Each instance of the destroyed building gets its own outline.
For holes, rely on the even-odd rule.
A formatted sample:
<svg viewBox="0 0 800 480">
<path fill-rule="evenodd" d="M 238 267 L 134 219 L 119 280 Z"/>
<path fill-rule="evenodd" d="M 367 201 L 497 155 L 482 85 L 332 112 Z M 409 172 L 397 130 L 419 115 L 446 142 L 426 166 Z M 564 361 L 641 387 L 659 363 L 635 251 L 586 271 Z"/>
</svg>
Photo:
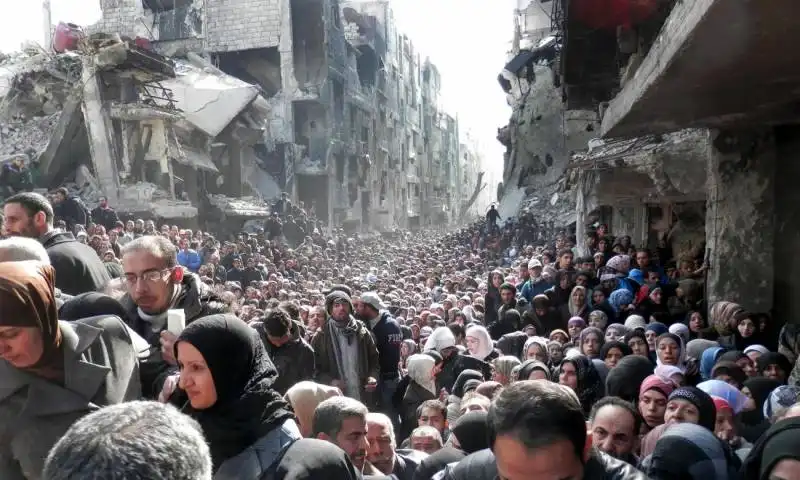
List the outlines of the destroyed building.
<svg viewBox="0 0 800 480">
<path fill-rule="evenodd" d="M 589 140 L 596 136 L 599 125 L 596 111 L 564 111 L 558 82 L 557 61 L 560 43 L 552 31 L 548 14 L 550 2 L 526 1 L 520 0 L 515 11 L 513 46 L 507 57 L 507 64 L 497 77 L 512 110 L 509 124 L 498 129 L 497 139 L 506 147 L 502 184 L 499 192 L 501 217 L 514 216 L 520 211 L 534 211 L 538 220 L 557 229 L 569 226 L 575 222 L 575 208 L 574 195 L 569 189 L 565 176 L 572 153 L 585 149 Z"/>
<path fill-rule="evenodd" d="M 800 139 L 796 125 L 800 68 L 792 48 L 798 34 L 788 10 L 794 6 L 792 2 L 658 1 L 621 2 L 602 11 L 584 0 L 551 0 L 553 27 L 561 45 L 556 69 L 565 110 L 596 111 L 600 117 L 599 139 L 590 151 L 574 157 L 571 178 L 578 186 L 578 229 L 596 218 L 627 230 L 611 233 L 638 235 L 634 243 L 648 245 L 665 232 L 682 231 L 678 242 L 690 249 L 704 244 L 709 268 L 705 289 L 709 301 L 732 300 L 755 312 L 769 312 L 779 321 L 796 322 L 800 311 L 800 285 L 795 278 L 800 267 L 795 252 L 800 232 L 793 213 L 798 190 L 794 184 Z"/>
<path fill-rule="evenodd" d="M 435 66 L 416 51 L 411 40 L 397 30 L 391 9 L 385 1 L 289 0 L 184 1 L 134 0 L 101 0 L 102 19 L 88 30 L 149 39 L 157 52 L 178 59 L 176 65 L 199 68 L 199 75 L 227 75 L 257 89 L 252 99 L 221 129 L 216 128 L 224 117 L 214 110 L 245 99 L 244 90 L 228 99 L 211 95 L 196 105 L 195 116 L 212 122 L 183 132 L 185 140 L 200 140 L 201 133 L 209 137 L 204 149 L 191 142 L 191 161 L 220 170 L 213 183 L 217 193 L 236 197 L 250 192 L 268 198 L 283 190 L 333 225 L 364 226 L 385 230 L 453 221 L 465 212 L 474 191 L 480 189 L 479 155 L 463 151 L 457 120 L 443 111 L 438 98 L 442 80 Z"/>
</svg>

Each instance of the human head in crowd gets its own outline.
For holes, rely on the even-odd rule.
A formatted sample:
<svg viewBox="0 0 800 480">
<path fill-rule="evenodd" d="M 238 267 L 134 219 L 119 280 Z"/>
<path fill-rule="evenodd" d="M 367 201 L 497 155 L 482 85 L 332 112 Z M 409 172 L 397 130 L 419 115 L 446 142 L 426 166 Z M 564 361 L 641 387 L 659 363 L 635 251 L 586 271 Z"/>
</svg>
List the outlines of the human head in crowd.
<svg viewBox="0 0 800 480">
<path fill-rule="evenodd" d="M 443 447 L 443 441 L 440 432 L 434 428 L 429 426 L 420 426 L 413 430 L 410 436 L 410 444 L 412 449 L 421 451 L 431 455 Z"/>
<path fill-rule="evenodd" d="M 333 443 L 345 451 L 358 471 L 363 471 L 367 458 L 367 451 L 369 447 L 367 439 L 367 419 L 368 409 L 361 403 L 348 397 L 338 396 L 327 399 L 320 403 L 315 410 L 312 429 L 314 437 Z"/>
<path fill-rule="evenodd" d="M 448 442 L 454 447 L 464 451 L 465 453 L 470 454 L 489 447 L 488 440 L 488 430 L 487 425 L 488 411 L 482 410 L 476 410 L 465 413 L 458 419 L 452 429 Z"/>
<path fill-rule="evenodd" d="M 303 437 L 308 438 L 312 436 L 313 432 L 312 425 L 314 413 L 316 408 L 320 403 L 329 398 L 342 395 L 341 390 L 335 387 L 325 385 L 309 381 L 302 381 L 295 384 L 286 391 L 285 398 L 292 408 L 298 421 L 300 430 Z"/>
<path fill-rule="evenodd" d="M 639 435 L 642 419 L 634 405 L 616 397 L 605 397 L 597 402 L 590 413 L 588 423 L 594 447 L 614 457 L 632 464 L 636 464 L 635 453 L 638 449 Z"/>
<path fill-rule="evenodd" d="M 45 265 L 50 265 L 50 259 L 45 249 L 39 241 L 31 238 L 15 236 L 0 240 L 0 262 L 31 261 L 35 261 Z"/>
<path fill-rule="evenodd" d="M 367 451 L 367 460 L 382 473 L 386 475 L 391 475 L 394 471 L 396 460 L 395 452 L 396 450 L 396 443 L 395 434 L 391 419 L 381 413 L 371 412 L 367 414 L 367 440 L 369 447 Z"/>
<path fill-rule="evenodd" d="M 495 456 L 498 476 L 511 480 L 534 478 L 583 478 L 585 466 L 590 456 L 591 439 L 587 434 L 583 411 L 574 394 L 563 387 L 553 383 L 542 381 L 520 381 L 503 390 L 490 408 L 488 419 L 490 447 Z"/>
<path fill-rule="evenodd" d="M 417 426 L 430 426 L 434 428 L 443 435 L 447 427 L 447 410 L 444 404 L 440 401 L 435 399 L 423 402 L 417 409 Z"/>
<path fill-rule="evenodd" d="M 226 468 L 225 462 L 235 457 L 272 429 L 286 428 L 284 423 L 295 418 L 285 400 L 272 388 L 278 373 L 268 356 L 262 342 L 255 331 L 236 316 L 229 314 L 221 314 L 201 318 L 189 324 L 180 334 L 174 345 L 175 355 L 180 370 L 179 387 L 188 395 L 189 403 L 186 411 L 200 422 L 209 443 L 215 472 Z"/>
<path fill-rule="evenodd" d="M 124 274 L 124 280 L 129 294 L 140 310 L 146 314 L 158 314 L 166 311 L 173 303 L 178 284 L 182 282 L 184 273 L 183 268 L 177 264 L 177 250 L 173 243 L 163 237 L 153 236 L 142 236 L 125 245 L 122 252 L 122 263 Z"/>
<path fill-rule="evenodd" d="M 7 198 L 3 208 L 3 235 L 12 236 L 19 236 L 38 239 L 53 228 L 54 216 L 53 208 L 48 200 L 40 194 L 31 192 L 22 192 Z"/>
<path fill-rule="evenodd" d="M 520 365 L 520 361 L 517 357 L 509 355 L 505 355 L 498 358 L 493 361 L 493 380 L 503 385 L 507 385 L 511 380 L 511 372 L 514 367 Z"/>
<path fill-rule="evenodd" d="M 89 414 L 71 426 L 49 453 L 42 476 L 42 480 L 78 480 L 92 478 L 117 479 L 145 478 L 155 480 L 212 480 L 212 463 L 210 453 L 199 424 L 170 405 L 155 402 L 135 401 L 106 407 Z"/>
<path fill-rule="evenodd" d="M 725 445 L 714 436 L 713 431 L 698 425 L 690 423 L 680 423 L 667 428 L 656 443 L 653 452 L 646 457 L 641 463 L 642 470 L 650 479 L 659 480 L 683 479 L 692 480 L 706 480 L 711 479 L 720 480 L 736 478 L 740 462 Z"/>
<path fill-rule="evenodd" d="M 671 393 L 669 397 L 664 415 L 664 421 L 666 424 L 679 423 L 693 423 L 704 427 L 713 432 L 716 420 L 716 411 L 712 397 L 705 392 L 695 387 L 686 386 L 678 388 Z"/>
</svg>

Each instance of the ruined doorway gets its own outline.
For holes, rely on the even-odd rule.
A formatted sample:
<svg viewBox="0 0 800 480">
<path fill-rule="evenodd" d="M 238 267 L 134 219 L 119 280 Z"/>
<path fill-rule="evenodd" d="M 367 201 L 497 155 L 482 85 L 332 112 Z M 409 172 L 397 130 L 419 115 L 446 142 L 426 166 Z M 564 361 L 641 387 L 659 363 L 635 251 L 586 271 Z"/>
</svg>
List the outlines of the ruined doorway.
<svg viewBox="0 0 800 480">
<path fill-rule="evenodd" d="M 319 86 L 326 76 L 325 33 L 325 27 L 324 0 L 291 0 L 291 13 L 293 44 L 294 67 L 296 79 L 300 88 L 304 89 L 315 86 Z"/>
<path fill-rule="evenodd" d="M 317 217 L 327 222 L 328 218 L 328 177 L 324 175 L 311 175 L 297 174 L 297 184 L 298 200 L 304 203 L 308 207 L 313 207 Z"/>
<path fill-rule="evenodd" d="M 370 219 L 371 201 L 371 192 L 367 191 L 363 191 L 361 196 L 362 202 L 362 215 L 361 213 L 362 221 L 362 225 L 369 226 L 371 221 Z"/>
</svg>

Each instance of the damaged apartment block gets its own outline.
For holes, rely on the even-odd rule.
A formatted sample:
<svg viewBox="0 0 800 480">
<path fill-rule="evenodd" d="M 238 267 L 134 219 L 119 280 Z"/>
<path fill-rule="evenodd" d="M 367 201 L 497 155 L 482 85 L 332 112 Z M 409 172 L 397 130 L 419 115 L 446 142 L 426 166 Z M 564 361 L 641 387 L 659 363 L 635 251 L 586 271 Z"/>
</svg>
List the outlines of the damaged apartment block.
<svg viewBox="0 0 800 480">
<path fill-rule="evenodd" d="M 91 198 L 106 195 L 118 210 L 167 218 L 238 222 L 265 217 L 265 202 L 285 192 L 333 226 L 387 230 L 458 220 L 470 208 L 472 193 L 481 189 L 480 156 L 472 150 L 474 143 L 461 138 L 456 118 L 442 111 L 439 98 L 441 78 L 435 66 L 416 52 L 410 39 L 397 31 L 391 9 L 384 1 L 292 0 L 101 0 L 102 20 L 84 30 L 79 43 L 48 61 L 69 63 L 66 73 L 54 76 L 45 68 L 40 76 L 60 86 L 59 93 L 41 101 L 36 114 L 53 125 L 53 136 L 38 157 L 50 186 L 68 176 Z"/>
</svg>

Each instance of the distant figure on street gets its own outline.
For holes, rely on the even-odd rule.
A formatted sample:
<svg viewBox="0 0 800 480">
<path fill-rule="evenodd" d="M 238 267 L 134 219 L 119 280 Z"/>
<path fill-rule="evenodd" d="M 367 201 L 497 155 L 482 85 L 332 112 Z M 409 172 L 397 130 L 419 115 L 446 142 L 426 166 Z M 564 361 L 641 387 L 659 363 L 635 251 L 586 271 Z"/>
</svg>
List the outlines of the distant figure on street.
<svg viewBox="0 0 800 480">
<path fill-rule="evenodd" d="M 492 204 L 489 210 L 486 215 L 487 224 L 490 231 L 497 229 L 497 223 L 500 219 L 500 215 L 496 208 L 495 204 Z"/>
</svg>

